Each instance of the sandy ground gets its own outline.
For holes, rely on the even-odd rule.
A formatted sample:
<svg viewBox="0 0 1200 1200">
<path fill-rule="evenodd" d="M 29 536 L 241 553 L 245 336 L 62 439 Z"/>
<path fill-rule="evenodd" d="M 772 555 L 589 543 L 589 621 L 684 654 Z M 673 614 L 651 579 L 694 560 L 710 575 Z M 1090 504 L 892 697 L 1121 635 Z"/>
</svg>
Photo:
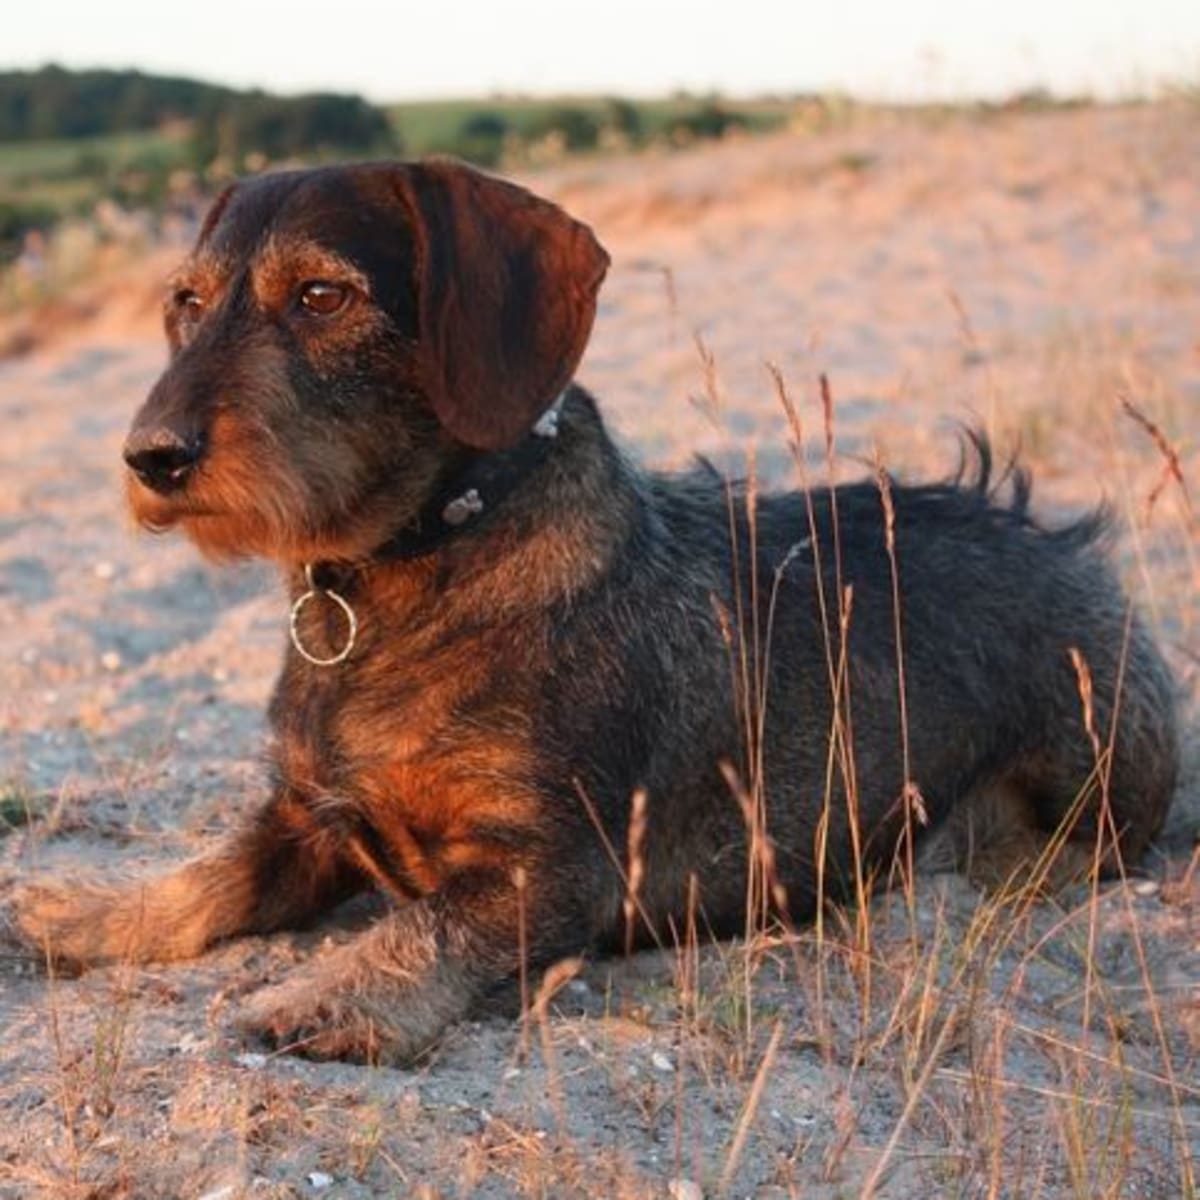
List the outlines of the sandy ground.
<svg viewBox="0 0 1200 1200">
<path fill-rule="evenodd" d="M 795 482 L 786 426 L 765 362 L 782 367 L 807 422 L 810 471 L 822 473 L 817 375 L 828 371 L 835 396 L 840 471 L 849 478 L 877 451 L 902 474 L 942 474 L 955 462 L 951 418 L 979 423 L 1035 466 L 1042 510 L 1067 513 L 1108 496 L 1122 518 L 1119 564 L 1178 673 L 1186 730 L 1185 772 L 1170 827 L 1139 882 L 998 909 L 958 876 L 924 878 L 911 915 L 894 895 L 793 944 L 766 940 L 591 963 L 558 993 L 546 1021 L 522 1025 L 513 994 L 452 1032 L 433 1061 L 418 1070 L 369 1069 L 247 1053 L 228 1030 L 238 997 L 345 934 L 346 920 L 314 932 L 236 942 L 184 967 L 105 970 L 54 982 L 0 945 L 0 1196 L 208 1197 L 261 1196 L 859 1196 L 1184 1196 L 1200 1136 L 1200 873 L 1187 870 L 1200 819 L 1200 567 L 1195 522 L 1175 481 L 1153 496 L 1165 459 L 1118 403 L 1129 396 L 1177 448 L 1185 481 L 1200 502 L 1200 112 L 1159 107 L 930 123 L 877 121 L 823 136 L 792 134 L 655 157 L 573 164 L 529 180 L 593 224 L 615 259 L 582 375 L 630 449 L 656 464 L 681 464 L 697 449 L 743 469 L 749 452 L 769 482 Z M 264 568 L 211 569 L 183 542 L 133 537 L 120 507 L 117 452 L 128 418 L 161 366 L 164 352 L 138 295 L 153 295 L 158 265 L 122 282 L 115 307 L 0 370 L 0 887 L 35 870 L 154 865 L 192 852 L 265 794 L 257 753 L 266 696 L 280 653 L 286 611 Z"/>
</svg>

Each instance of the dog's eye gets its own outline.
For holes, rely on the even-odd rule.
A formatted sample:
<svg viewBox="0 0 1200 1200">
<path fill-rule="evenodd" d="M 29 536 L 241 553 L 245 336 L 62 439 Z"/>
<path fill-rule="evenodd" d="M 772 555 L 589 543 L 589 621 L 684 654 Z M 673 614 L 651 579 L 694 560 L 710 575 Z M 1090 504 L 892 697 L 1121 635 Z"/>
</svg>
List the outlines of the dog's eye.
<svg viewBox="0 0 1200 1200">
<path fill-rule="evenodd" d="M 196 321 L 202 314 L 206 305 L 203 299 L 196 291 L 189 289 L 179 289 L 174 294 L 172 298 L 176 310 L 181 319 L 185 321 Z"/>
<path fill-rule="evenodd" d="M 345 285 L 324 281 L 310 281 L 301 286 L 298 299 L 301 308 L 307 313 L 318 316 L 329 316 L 342 309 L 350 297 L 351 289 Z"/>
</svg>

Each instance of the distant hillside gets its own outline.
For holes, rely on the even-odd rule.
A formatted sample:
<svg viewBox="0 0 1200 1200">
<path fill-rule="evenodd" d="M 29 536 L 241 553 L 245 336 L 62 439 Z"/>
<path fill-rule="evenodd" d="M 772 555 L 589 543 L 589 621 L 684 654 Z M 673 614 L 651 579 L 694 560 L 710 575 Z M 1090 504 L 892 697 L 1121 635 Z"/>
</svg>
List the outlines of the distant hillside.
<svg viewBox="0 0 1200 1200">
<path fill-rule="evenodd" d="M 622 97 L 500 97 L 404 103 L 380 109 L 357 95 L 325 93 L 287 96 L 129 70 L 69 70 L 52 65 L 31 71 L 0 71 L 0 310 L 29 303 L 29 293 L 52 291 L 64 277 L 85 274 L 91 258 L 78 247 L 157 238 L 165 215 L 193 221 L 206 196 L 231 177 L 283 164 L 444 152 L 490 168 L 527 167 L 571 155 L 630 152 L 648 146 L 680 148 L 705 140 L 765 131 L 797 120 L 820 125 L 837 118 L 839 103 L 826 98 L 780 97 L 738 102 L 711 95 L 633 101 Z M 76 230 L 60 247 L 44 241 L 73 221 Z M 24 270 L 15 276 L 4 271 L 27 251 Z M 56 265 L 62 248 L 73 265 L 66 271 Z"/>
<path fill-rule="evenodd" d="M 285 97 L 259 91 L 244 91 L 184 78 L 150 75 L 134 70 L 97 70 L 72 71 L 51 65 L 35 71 L 0 72 L 0 142 L 17 143 L 56 140 L 78 140 L 186 126 L 195 145 L 195 157 L 200 163 L 219 154 L 233 162 L 249 151 L 274 159 L 326 150 L 367 152 L 396 149 L 394 130 L 386 114 L 357 95 L 322 93 Z"/>
</svg>

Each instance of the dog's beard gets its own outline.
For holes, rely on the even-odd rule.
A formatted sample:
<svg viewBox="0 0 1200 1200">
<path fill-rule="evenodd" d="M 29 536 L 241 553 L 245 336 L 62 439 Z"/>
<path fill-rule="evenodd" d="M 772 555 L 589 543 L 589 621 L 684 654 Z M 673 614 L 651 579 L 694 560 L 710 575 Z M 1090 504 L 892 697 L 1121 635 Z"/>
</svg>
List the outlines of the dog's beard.
<svg viewBox="0 0 1200 1200">
<path fill-rule="evenodd" d="M 161 496 L 138 481 L 132 473 L 125 480 L 129 510 L 140 527 L 152 533 L 163 533 L 179 527 L 208 558 L 226 560 L 254 556 L 301 559 L 310 554 L 316 526 L 310 497 L 283 473 L 250 468 L 240 460 L 236 466 L 225 470 L 218 461 L 206 460 L 182 490 Z"/>
<path fill-rule="evenodd" d="M 179 528 L 207 558 L 222 562 L 257 556 L 284 563 L 299 564 L 328 560 L 361 561 L 413 519 L 430 484 L 423 479 L 417 487 L 412 480 L 386 487 L 338 488 L 332 479 L 315 489 L 288 471 L 261 464 L 249 465 L 243 457 L 227 468 L 218 459 L 207 459 L 183 489 L 165 496 L 148 489 L 130 473 L 125 484 L 129 508 L 139 527 L 156 534 Z"/>
</svg>

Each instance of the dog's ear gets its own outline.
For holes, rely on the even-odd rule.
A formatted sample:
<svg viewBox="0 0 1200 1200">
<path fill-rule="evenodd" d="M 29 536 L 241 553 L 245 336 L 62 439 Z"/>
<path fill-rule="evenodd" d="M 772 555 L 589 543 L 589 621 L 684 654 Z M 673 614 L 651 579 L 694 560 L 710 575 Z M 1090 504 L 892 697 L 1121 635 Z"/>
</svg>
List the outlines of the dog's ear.
<svg viewBox="0 0 1200 1200">
<path fill-rule="evenodd" d="M 422 369 L 427 394 L 442 425 L 462 443 L 484 450 L 500 449 L 518 442 L 570 381 L 584 351 L 595 315 L 597 293 L 610 259 L 590 230 L 554 205 L 517 186 L 481 173 L 457 161 L 437 159 L 400 168 L 401 193 L 413 217 Z"/>
</svg>

